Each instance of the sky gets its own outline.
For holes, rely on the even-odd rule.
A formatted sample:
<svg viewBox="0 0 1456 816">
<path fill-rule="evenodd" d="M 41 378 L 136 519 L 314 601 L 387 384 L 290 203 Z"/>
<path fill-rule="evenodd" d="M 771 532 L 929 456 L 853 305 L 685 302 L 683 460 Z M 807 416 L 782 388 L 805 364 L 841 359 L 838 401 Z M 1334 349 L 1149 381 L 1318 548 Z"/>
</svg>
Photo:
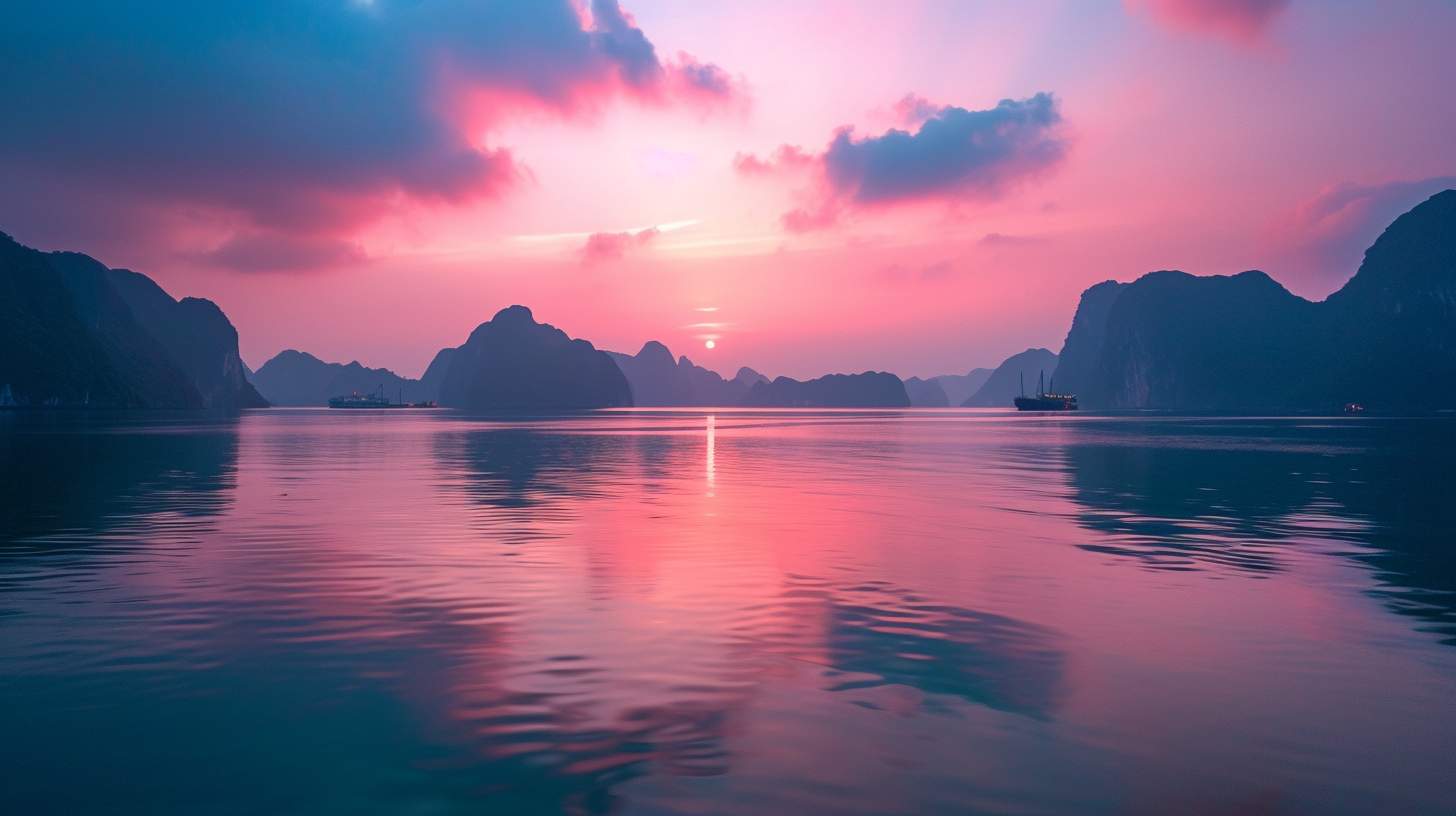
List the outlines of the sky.
<svg viewBox="0 0 1456 816">
<path fill-rule="evenodd" d="M 1262 269 L 1297 294 L 1320 300 L 1354 274 L 1364 249 L 1395 216 L 1456 181 L 1456 3 L 1449 0 L 1095 0 L 679 3 L 666 0 L 282 0 L 124 3 L 78 0 L 62 4 L 0 2 L 0 230 L 39 250 L 75 250 L 150 275 L 174 295 L 212 298 L 238 327 L 244 360 L 255 368 L 284 348 L 419 376 L 439 348 L 460 345 L 474 327 L 511 303 L 601 348 L 634 353 L 650 339 L 728 376 L 745 364 L 773 377 L 887 369 L 903 377 L 963 373 L 1031 347 L 1060 348 L 1082 289 L 1167 268 L 1203 275 Z"/>
</svg>

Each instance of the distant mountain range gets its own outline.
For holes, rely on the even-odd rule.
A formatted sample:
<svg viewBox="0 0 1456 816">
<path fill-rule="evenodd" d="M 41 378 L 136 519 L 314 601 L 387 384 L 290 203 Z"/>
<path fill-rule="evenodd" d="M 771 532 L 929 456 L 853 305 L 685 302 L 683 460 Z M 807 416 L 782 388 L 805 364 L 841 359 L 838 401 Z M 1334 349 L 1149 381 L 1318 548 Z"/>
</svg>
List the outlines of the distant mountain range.
<svg viewBox="0 0 1456 816">
<path fill-rule="evenodd" d="M 1076 391 L 1083 408 L 1245 411 L 1333 411 L 1351 403 L 1379 410 L 1426 410 L 1456 407 L 1456 190 L 1437 194 L 1394 221 L 1369 249 L 1357 274 L 1324 302 L 1310 302 L 1292 294 L 1262 272 L 1252 271 L 1230 276 L 1197 277 L 1176 271 L 1153 272 L 1127 285 L 1107 281 L 1084 292 L 1056 374 L 1057 384 Z"/>
<path fill-rule="evenodd" d="M 404 378 L 387 369 L 366 367 L 355 361 L 346 365 L 325 362 L 310 354 L 288 349 L 268 361 L 249 377 L 261 393 L 277 406 L 324 407 L 330 398 L 354 393 L 367 394 L 382 388 L 391 402 L 419 403 L 433 400 L 446 407 L 501 409 L 580 409 L 631 406 L 631 388 L 611 358 L 584 340 L 574 340 L 551 325 L 537 323 L 527 307 L 513 305 L 497 313 L 492 320 L 480 325 L 461 347 L 440 350 L 420 380 Z"/>
<path fill-rule="evenodd" d="M 931 378 L 942 387 L 949 406 L 959 406 L 976 393 L 985 383 L 994 372 L 993 368 L 975 368 L 965 375 L 943 375 Z"/>
<path fill-rule="evenodd" d="M 660 342 L 650 341 L 636 355 L 608 352 L 631 383 L 634 406 L 644 407 L 908 407 L 912 404 L 899 377 L 884 372 L 849 375 L 834 374 L 804 382 L 782 377 L 772 380 L 748 367 L 741 368 L 733 379 L 725 379 L 715 372 L 693 364 L 685 355 L 674 361 L 669 349 Z"/>
<path fill-rule="evenodd" d="M 669 349 L 659 341 L 649 341 L 635 356 L 607 351 L 631 384 L 634 406 L 646 407 L 727 406 L 738 405 L 754 383 L 767 378 L 748 368 L 742 368 L 734 379 L 725 380 L 715 372 L 693 364 L 685 355 L 675 361 Z"/>
<path fill-rule="evenodd" d="M 236 409 L 268 406 L 247 380 L 239 353 L 237 333 L 222 311 L 211 301 L 190 297 L 177 302 L 145 275 L 107 267 L 84 254 L 61 252 L 43 253 L 21 245 L 0 232 L 0 407 L 176 408 Z"/>
<path fill-rule="evenodd" d="M 1009 358 L 998 367 L 975 393 L 960 403 L 961 407 L 1011 407 L 1016 396 L 1022 393 L 1034 394 L 1039 379 L 1044 380 L 1054 372 L 1058 364 L 1058 356 L 1047 349 L 1029 349 Z"/>
<path fill-rule="evenodd" d="M 249 373 L 238 355 L 237 332 L 216 304 L 198 298 L 175 300 L 143 274 L 109 268 L 83 254 L 29 250 L 0 232 L 0 407 L 223 408 L 326 405 L 329 397 L 384 388 L 386 396 L 412 403 L 435 399 L 443 406 L 503 409 L 586 409 L 608 407 L 1011 407 L 1014 396 L 1037 389 L 1077 395 L 1082 408 L 1242 411 L 1333 411 L 1351 403 L 1390 411 L 1456 408 L 1456 190 L 1437 194 L 1397 219 L 1371 247 L 1356 275 L 1340 290 L 1318 304 L 1297 297 L 1260 271 L 1202 278 L 1175 271 L 1152 272 L 1129 284 L 1108 280 L 1084 291 L 1061 353 L 1029 348 L 992 369 L 904 381 L 890 373 L 834 374 L 802 382 L 784 377 L 771 380 L 745 366 L 731 380 L 672 353 L 661 342 L 649 342 L 635 355 L 603 351 L 535 318 L 524 306 L 510 306 L 479 326 L 460 347 L 441 349 L 420 381 L 358 364 L 329 363 L 292 349 Z"/>
<path fill-rule="evenodd" d="M 865 372 L 861 374 L 833 374 L 803 382 L 781 376 L 769 382 L 760 381 L 755 383 L 744 397 L 741 404 L 745 407 L 792 407 L 815 408 L 853 407 L 874 408 L 911 408 L 910 399 L 902 382 L 897 376 L 886 372 Z"/>
<path fill-rule="evenodd" d="M 277 407 L 325 407 L 330 398 L 356 393 L 369 395 L 381 388 L 392 401 L 415 403 L 436 399 L 442 372 L 437 366 L 432 379 L 430 371 L 421 381 L 402 377 L 387 369 L 365 367 L 356 361 L 346 364 L 324 362 L 310 354 L 289 349 L 279 353 L 247 378 L 270 404 Z"/>
<path fill-rule="evenodd" d="M 911 407 L 925 407 L 929 408 L 950 407 L 950 402 L 945 390 L 937 378 L 923 380 L 917 377 L 913 377 L 904 381 L 903 385 L 909 398 Z"/>
<path fill-rule="evenodd" d="M 881 372 L 852 375 L 831 375 L 804 382 L 781 377 L 773 381 L 746 366 L 729 380 L 682 357 L 675 361 L 665 344 L 649 341 L 637 355 L 598 351 L 588 341 L 571 339 L 550 325 L 536 323 L 528 308 L 513 305 L 476 330 L 463 347 L 442 349 L 420 381 L 401 377 L 388 370 L 326 362 L 295 349 L 281 352 L 250 375 L 250 379 L 274 406 L 327 406 L 329 397 L 376 391 L 382 384 L 389 399 L 415 403 L 434 399 L 446 407 L 579 409 L 607 407 L 907 407 L 912 405 L 898 376 Z"/>
</svg>

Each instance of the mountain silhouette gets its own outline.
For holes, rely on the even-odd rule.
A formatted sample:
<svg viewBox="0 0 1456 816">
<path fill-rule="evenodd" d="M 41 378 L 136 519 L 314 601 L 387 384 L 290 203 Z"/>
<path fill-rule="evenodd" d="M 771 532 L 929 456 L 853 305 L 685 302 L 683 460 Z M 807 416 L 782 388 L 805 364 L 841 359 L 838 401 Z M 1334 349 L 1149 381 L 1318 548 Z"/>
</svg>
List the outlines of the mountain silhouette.
<svg viewBox="0 0 1456 816">
<path fill-rule="evenodd" d="M 1354 277 L 1325 301 L 1326 326 L 1320 338 L 1328 354 L 1328 383 L 1315 395 L 1334 402 L 1351 401 L 1374 407 L 1456 408 L 1456 189 L 1438 193 L 1395 220 L 1372 245 Z"/>
<path fill-rule="evenodd" d="M 157 406 L 195 408 L 205 407 L 205 402 L 197 386 L 158 338 L 144 328 L 133 311 L 117 290 L 112 277 L 112 271 L 96 260 L 78 253 L 50 253 L 46 260 L 60 275 L 71 295 L 74 308 L 104 349 L 112 366 L 126 382 L 145 383 L 149 401 Z"/>
<path fill-rule="evenodd" d="M 346 364 L 325 362 L 310 354 L 289 349 L 282 352 L 269 360 L 250 376 L 250 380 L 261 394 L 273 405 L 283 407 L 325 407 L 330 398 L 356 393 L 365 394 L 374 392 L 382 385 L 389 400 L 417 403 L 435 399 L 437 394 L 421 381 L 402 377 L 387 369 L 365 367 L 356 361 Z"/>
<path fill-rule="evenodd" d="M 695 365 L 685 355 L 674 361 L 669 349 L 659 341 L 648 341 L 636 355 L 608 352 L 631 384 L 634 406 L 641 407 L 906 407 L 912 405 L 907 383 L 903 384 L 895 375 L 869 372 L 857 375 L 832 375 L 804 382 L 782 377 L 772 380 L 747 367 L 740 368 L 733 379 L 726 380 L 711 370 Z M 940 389 L 933 381 L 915 381 L 922 388 Z"/>
<path fill-rule="evenodd" d="M 780 376 L 770 382 L 760 381 L 755 383 L 743 398 L 742 405 L 746 407 L 875 408 L 904 408 L 912 405 L 901 380 L 895 375 L 885 372 L 865 372 L 861 374 L 833 374 L 803 382 Z"/>
<path fill-rule="evenodd" d="M 528 308 L 517 305 L 499 311 L 490 322 L 481 324 L 450 357 L 440 384 L 439 403 L 448 407 L 502 409 L 552 409 L 573 410 L 632 406 L 631 385 L 611 357 L 585 340 L 573 339 L 552 325 L 537 323 Z"/>
<path fill-rule="evenodd" d="M 361 365 L 330 363 L 291 349 L 250 373 L 238 354 L 238 333 L 218 306 L 199 297 L 176 300 L 145 275 L 107 266 L 81 253 L 35 251 L 0 233 L 0 406 L 232 409 L 278 405 L 325 405 L 332 396 L 384 387 L 387 396 L 459 407 L 581 409 L 624 406 L 881 407 L 935 406 L 1010 407 L 1013 397 L 1045 375 L 1046 389 L 1076 394 L 1083 408 L 1108 409 L 1327 411 L 1352 403 L 1385 410 L 1456 409 L 1456 191 L 1447 189 L 1397 218 L 1371 246 L 1355 276 L 1322 303 L 1299 298 L 1261 271 L 1201 278 L 1178 271 L 1151 272 L 1130 283 L 1102 282 L 1084 291 L 1061 354 L 1031 348 L 991 370 L 904 381 L 888 373 L 836 374 L 804 382 L 782 377 L 771 381 L 746 366 L 729 380 L 651 341 L 635 355 L 607 353 L 536 320 L 525 306 L 510 306 L 476 329 L 464 345 L 440 350 L 420 381 Z"/>
<path fill-rule="evenodd" d="M 216 305 L 204 299 L 186 298 L 179 303 L 143 274 L 109 268 L 85 255 L 67 252 L 43 253 L 23 246 L 0 232 L 0 405 L 43 407 L 172 408 L 235 408 L 266 407 L 267 403 L 245 380 L 235 329 Z"/>
<path fill-rule="evenodd" d="M 922 380 L 916 376 L 903 381 L 904 386 L 911 403 L 911 407 L 949 407 L 950 403 L 946 393 L 937 378 Z"/>
<path fill-rule="evenodd" d="M 984 385 L 994 371 L 990 368 L 975 368 L 965 375 L 943 375 L 932 378 L 939 384 L 946 395 L 949 406 L 959 406 Z"/>
<path fill-rule="evenodd" d="M 1094 389 L 1095 373 L 1100 361 L 1110 311 L 1121 293 L 1129 284 L 1108 280 L 1090 287 L 1082 294 L 1053 376 L 1059 393 L 1078 395 L 1083 404 Z"/>
<path fill-rule="evenodd" d="M 418 382 L 422 400 L 437 400 L 441 384 L 449 367 L 450 362 L 454 356 L 456 349 L 448 346 L 437 353 Z"/>
<path fill-rule="evenodd" d="M 633 405 L 640 407 L 725 407 L 738 405 L 750 387 L 740 379 L 725 380 L 715 372 L 693 364 L 685 355 L 675 362 L 669 349 L 659 341 L 648 341 L 636 356 L 607 351 L 632 386 Z"/>
<path fill-rule="evenodd" d="M 1013 407 L 1015 397 L 1024 391 L 1028 394 L 1034 393 L 1038 379 L 1050 375 L 1057 368 L 1058 356 L 1046 349 L 1028 349 L 1009 358 L 996 368 L 983 385 L 970 397 L 960 403 L 961 407 Z"/>
<path fill-rule="evenodd" d="M 749 367 L 745 366 L 740 368 L 736 374 L 734 379 L 743 383 L 747 387 L 751 388 L 754 383 L 761 382 L 770 382 L 769 378 Z"/>
<path fill-rule="evenodd" d="M 1296 296 L 1262 272 L 1252 271 L 1230 276 L 1196 277 L 1176 270 L 1146 274 L 1120 292 L 1108 316 L 1101 365 L 1087 385 L 1085 407 L 1134 408 L 1195 410 L 1212 409 L 1290 410 L 1302 404 L 1302 378 L 1316 375 L 1313 357 L 1318 348 L 1313 332 L 1319 306 Z"/>
<path fill-rule="evenodd" d="M 245 368 L 240 357 L 238 333 L 221 309 L 211 300 L 189 297 L 177 301 L 146 275 L 125 269 L 112 269 L 108 280 L 131 310 L 139 323 L 160 342 L 188 375 L 200 393 L 206 407 L 227 409 L 267 407 L 267 403 L 247 381 Z"/>
<path fill-rule="evenodd" d="M 1127 285 L 1098 284 L 1084 293 L 1057 372 L 1058 389 L 1066 382 L 1084 407 L 1117 409 L 1330 411 L 1349 403 L 1386 410 L 1426 410 L 1456 407 L 1456 190 L 1440 192 L 1395 220 L 1368 251 L 1358 272 L 1338 291 L 1319 304 L 1295 296 L 1260 271 L 1228 276 L 1197 277 L 1176 271 L 1152 272 Z"/>
</svg>

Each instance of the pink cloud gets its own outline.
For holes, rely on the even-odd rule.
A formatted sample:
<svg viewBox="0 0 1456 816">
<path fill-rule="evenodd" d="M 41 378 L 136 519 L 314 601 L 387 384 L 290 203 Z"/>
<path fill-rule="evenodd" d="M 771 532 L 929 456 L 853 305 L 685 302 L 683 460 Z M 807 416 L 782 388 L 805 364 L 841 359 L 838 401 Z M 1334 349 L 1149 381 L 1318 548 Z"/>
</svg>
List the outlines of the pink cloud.
<svg viewBox="0 0 1456 816">
<path fill-rule="evenodd" d="M 739 152 L 735 154 L 733 161 L 735 169 L 741 174 L 749 176 L 760 175 L 771 175 L 784 171 L 800 170 L 813 166 L 818 159 L 799 146 L 784 144 L 778 147 L 767 159 L 759 159 L 755 154 Z"/>
<path fill-rule="evenodd" d="M 733 76 L 717 65 L 701 62 L 692 55 L 679 51 L 675 60 L 666 65 L 668 90 L 673 97 L 703 109 L 712 109 L 734 104 L 745 106 L 750 98 L 746 80 L 740 76 Z"/>
<path fill-rule="evenodd" d="M 1262 42 L 1272 22 L 1289 6 L 1289 0 L 1125 0 L 1125 4 L 1131 12 L 1146 7 L 1153 20 L 1170 27 L 1198 33 L 1219 35 L 1247 45 Z"/>
<path fill-rule="evenodd" d="M 655 106 L 700 109 L 739 103 L 745 86 L 721 68 L 681 52 L 668 62 L 616 0 L 593 0 L 588 11 L 572 0 L 442 0 L 428 2 L 187 4 L 181 9 L 144 4 L 108 4 L 67 12 L 39 5 L 14 10 L 0 29 L 0 109 L 7 110 L 7 127 L 0 129 L 1 220 L 40 223 L 39 232 L 58 236 L 98 234 L 105 226 L 88 222 L 77 195 L 162 214 L 153 223 L 174 222 L 178 212 L 192 225 L 186 240 L 158 225 L 99 249 L 121 254 L 160 246 L 216 266 L 255 269 L 275 258 L 278 269 L 300 270 L 357 261 L 345 248 L 380 218 L 403 207 L 454 207 L 506 197 L 530 174 L 505 147 L 488 144 L 490 136 L 517 119 L 547 110 L 569 119 L 583 117 L 624 98 Z"/>
<path fill-rule="evenodd" d="M 913 93 L 908 93 L 892 107 L 893 112 L 898 121 L 905 127 L 917 127 L 927 120 L 940 113 L 942 107 L 936 105 L 921 95 Z"/>
<path fill-rule="evenodd" d="M 781 224 L 787 231 L 797 234 L 827 229 L 837 224 L 845 208 L 842 203 L 832 197 L 825 197 L 812 205 L 796 208 L 783 214 L 781 218 Z"/>
<path fill-rule="evenodd" d="M 878 136 L 855 138 L 852 126 L 840 128 L 823 153 L 813 155 L 784 144 L 767 160 L 751 154 L 736 154 L 733 164 L 742 175 L 755 176 L 808 167 L 817 174 L 813 185 L 799 196 L 807 203 L 783 215 L 782 226 L 794 233 L 833 227 L 845 212 L 913 203 L 996 199 L 1017 185 L 1055 167 L 1064 158 L 1067 145 L 1059 127 L 1062 119 L 1051 94 L 1041 93 L 1023 100 L 1005 99 L 989 110 L 972 111 L 953 106 L 935 107 L 922 97 L 908 94 L 897 106 L 899 116 L 920 123 L 915 132 L 893 128 Z"/>
<path fill-rule="evenodd" d="M 639 231 L 635 233 L 627 231 L 594 233 L 589 236 L 582 250 L 582 264 L 588 266 L 606 261 L 619 260 L 629 251 L 647 245 L 659 235 L 659 230 L 655 227 Z"/>
<path fill-rule="evenodd" d="M 232 238 L 214 250 L 199 255 L 197 259 L 210 266 L 231 271 L 246 272 L 272 271 L 291 272 L 343 266 L 357 266 L 370 260 L 363 249 L 353 242 L 345 239 L 325 236 L 316 238 L 271 232 L 254 232 L 249 234 Z"/>
<path fill-rule="evenodd" d="M 602 52 L 616 62 L 617 76 L 628 90 L 647 100 L 672 103 L 680 102 L 709 108 L 744 99 L 747 93 L 746 82 L 714 64 L 702 62 L 693 55 L 679 50 L 674 60 L 664 62 L 657 56 L 655 48 L 638 26 L 633 17 L 621 9 L 617 0 L 593 0 L 591 6 L 592 34 Z"/>
<path fill-rule="evenodd" d="M 977 245 L 984 247 L 998 248 L 1032 246 L 1046 244 L 1050 240 L 1044 237 L 1006 234 L 991 231 L 976 241 Z"/>
</svg>

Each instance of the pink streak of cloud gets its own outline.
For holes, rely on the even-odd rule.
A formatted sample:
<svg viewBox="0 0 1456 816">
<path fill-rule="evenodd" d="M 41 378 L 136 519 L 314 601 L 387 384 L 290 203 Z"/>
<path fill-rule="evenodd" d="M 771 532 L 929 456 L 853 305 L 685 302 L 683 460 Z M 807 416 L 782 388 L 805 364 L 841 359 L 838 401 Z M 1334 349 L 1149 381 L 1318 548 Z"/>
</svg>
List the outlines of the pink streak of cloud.
<svg viewBox="0 0 1456 816">
<path fill-rule="evenodd" d="M 733 161 L 735 169 L 741 174 L 747 176 L 767 176 L 779 173 L 806 169 L 813 166 L 818 158 L 798 146 L 783 144 L 765 159 L 758 158 L 755 154 L 739 152 L 735 154 Z"/>
<path fill-rule="evenodd" d="M 1154 20 L 1171 28 L 1226 37 L 1241 44 L 1254 45 L 1263 42 L 1272 23 L 1289 6 L 1289 0 L 1125 0 L 1125 4 L 1132 12 L 1145 7 Z"/>
<path fill-rule="evenodd" d="M 660 234 L 656 227 L 639 231 L 635 233 L 627 231 L 617 232 L 602 232 L 594 233 L 589 236 L 582 250 L 582 265 L 589 266 L 604 262 L 622 259 L 629 251 L 646 246 Z"/>
<path fill-rule="evenodd" d="M 342 238 L 302 236 L 286 233 L 255 231 L 232 238 L 211 251 L 200 255 L 198 259 L 206 265 L 238 272 L 292 272 L 344 266 L 357 266 L 369 261 L 368 255 L 358 244 Z"/>
</svg>

